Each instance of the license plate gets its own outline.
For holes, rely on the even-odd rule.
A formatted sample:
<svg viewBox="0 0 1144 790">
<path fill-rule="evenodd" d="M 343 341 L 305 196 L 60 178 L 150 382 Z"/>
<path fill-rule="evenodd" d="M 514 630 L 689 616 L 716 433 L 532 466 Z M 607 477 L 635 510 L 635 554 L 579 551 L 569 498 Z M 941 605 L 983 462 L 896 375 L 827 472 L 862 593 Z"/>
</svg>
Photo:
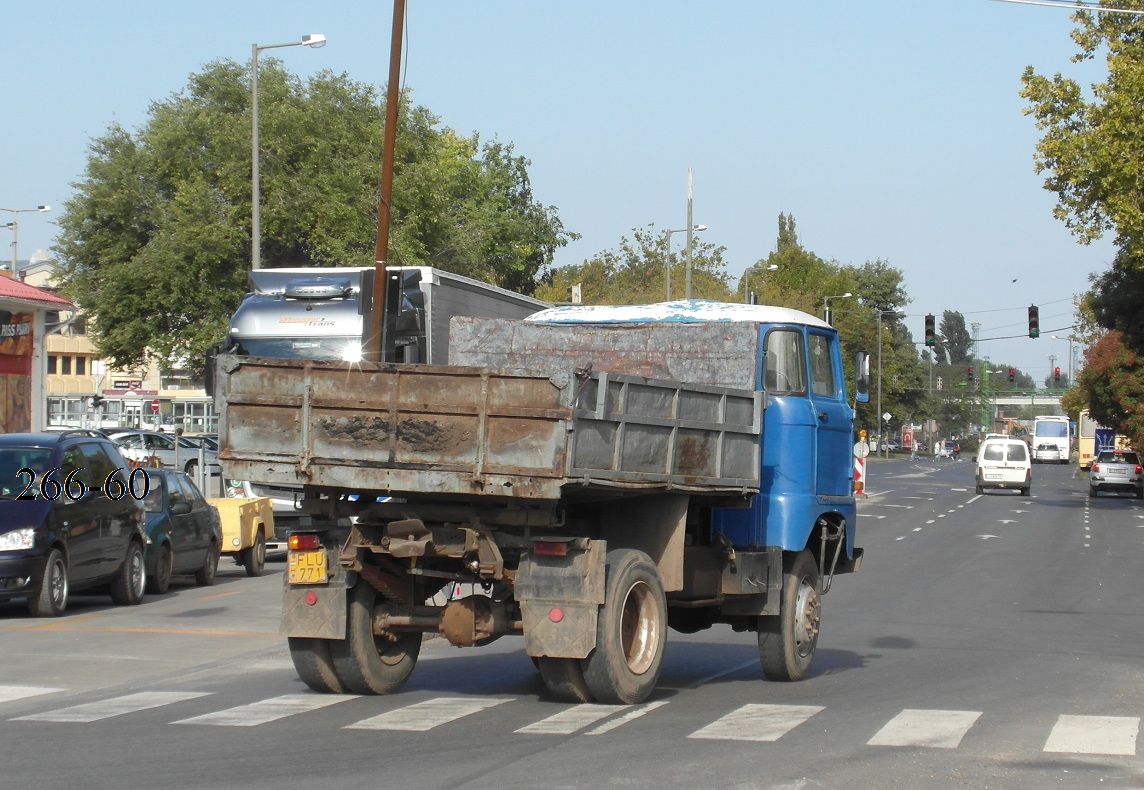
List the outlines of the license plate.
<svg viewBox="0 0 1144 790">
<path fill-rule="evenodd" d="M 288 551 L 288 584 L 328 584 L 327 561 L 325 551 L 319 550 L 312 551 Z"/>
<path fill-rule="evenodd" d="M 1001 479 L 1002 475 L 1000 474 L 986 474 L 985 477 L 986 479 L 993 480 Z"/>
</svg>

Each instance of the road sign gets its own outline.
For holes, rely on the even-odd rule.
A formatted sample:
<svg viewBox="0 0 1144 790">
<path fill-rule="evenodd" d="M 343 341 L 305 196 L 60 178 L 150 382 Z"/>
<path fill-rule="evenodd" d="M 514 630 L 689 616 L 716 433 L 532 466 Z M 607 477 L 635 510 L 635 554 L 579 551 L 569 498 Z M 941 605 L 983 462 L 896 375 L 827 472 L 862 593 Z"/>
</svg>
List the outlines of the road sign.
<svg viewBox="0 0 1144 790">
<path fill-rule="evenodd" d="M 160 403 L 158 399 L 151 400 L 151 410 L 154 412 L 158 412 L 160 408 Z"/>
</svg>

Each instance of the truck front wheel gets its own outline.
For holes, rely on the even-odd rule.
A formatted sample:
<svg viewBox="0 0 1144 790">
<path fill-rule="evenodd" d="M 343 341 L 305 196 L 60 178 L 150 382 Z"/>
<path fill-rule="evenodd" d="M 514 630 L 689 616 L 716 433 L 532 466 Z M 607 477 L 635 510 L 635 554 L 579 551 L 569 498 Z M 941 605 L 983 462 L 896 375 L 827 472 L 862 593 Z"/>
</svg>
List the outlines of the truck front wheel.
<svg viewBox="0 0 1144 790">
<path fill-rule="evenodd" d="M 375 607 L 385 607 L 389 605 L 372 586 L 363 580 L 354 587 L 349 596 L 346 640 L 332 640 L 330 647 L 334 668 L 346 691 L 356 694 L 369 695 L 389 694 L 399 690 L 409 678 L 416 664 L 423 637 L 417 632 L 374 635 L 372 626 Z"/>
<path fill-rule="evenodd" d="M 288 637 L 288 644 L 292 661 L 301 680 L 311 689 L 320 693 L 345 694 L 345 688 L 337 676 L 330 649 L 330 640 L 304 637 Z"/>
<path fill-rule="evenodd" d="M 667 620 L 666 598 L 656 565 L 645 552 L 631 549 L 616 549 L 607 553 L 605 571 L 605 600 L 598 615 L 596 647 L 582 663 L 584 682 L 598 702 L 612 704 L 636 704 L 646 699 L 654 689 L 661 671 L 666 640 Z"/>
<path fill-rule="evenodd" d="M 780 599 L 780 614 L 776 616 L 759 616 L 758 621 L 758 644 L 761 666 L 766 679 L 774 681 L 800 681 L 807 675 L 816 650 L 821 617 L 820 582 L 819 570 L 811 554 L 804 550 L 784 558 L 784 573 Z"/>
</svg>

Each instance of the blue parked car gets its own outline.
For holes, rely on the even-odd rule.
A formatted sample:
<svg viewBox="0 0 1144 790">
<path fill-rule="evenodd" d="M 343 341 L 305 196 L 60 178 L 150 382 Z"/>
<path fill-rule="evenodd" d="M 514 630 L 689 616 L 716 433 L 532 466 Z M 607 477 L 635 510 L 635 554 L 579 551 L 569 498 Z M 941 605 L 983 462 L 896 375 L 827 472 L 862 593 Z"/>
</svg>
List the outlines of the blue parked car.
<svg viewBox="0 0 1144 790">
<path fill-rule="evenodd" d="M 206 501 L 199 489 L 185 473 L 163 469 L 146 469 L 146 474 L 150 482 L 149 490 L 145 498 L 147 548 L 146 552 L 147 588 L 153 595 L 167 592 L 173 575 L 193 575 L 197 584 L 204 586 L 213 584 L 221 551 L 222 534 L 220 517 L 216 508 Z"/>
</svg>

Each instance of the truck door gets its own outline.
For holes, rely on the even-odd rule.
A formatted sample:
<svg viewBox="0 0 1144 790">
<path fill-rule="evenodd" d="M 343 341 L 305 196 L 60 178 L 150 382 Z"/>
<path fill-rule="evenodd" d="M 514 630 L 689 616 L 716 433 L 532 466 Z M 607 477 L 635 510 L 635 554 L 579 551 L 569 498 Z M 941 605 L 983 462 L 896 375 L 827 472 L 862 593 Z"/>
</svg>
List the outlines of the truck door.
<svg viewBox="0 0 1144 790">
<path fill-rule="evenodd" d="M 810 400 L 816 422 L 815 451 L 815 494 L 822 496 L 850 496 L 853 471 L 852 449 L 853 443 L 853 413 L 845 398 L 844 380 L 837 335 L 813 330 L 808 331 L 808 357 L 810 377 Z"/>
</svg>

